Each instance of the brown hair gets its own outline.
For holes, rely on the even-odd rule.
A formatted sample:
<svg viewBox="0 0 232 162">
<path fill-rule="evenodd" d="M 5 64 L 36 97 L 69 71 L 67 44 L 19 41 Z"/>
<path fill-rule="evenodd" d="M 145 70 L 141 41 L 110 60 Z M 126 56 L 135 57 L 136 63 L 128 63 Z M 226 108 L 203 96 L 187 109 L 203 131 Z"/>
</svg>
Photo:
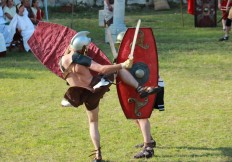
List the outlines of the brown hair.
<svg viewBox="0 0 232 162">
<path fill-rule="evenodd" d="M 37 0 L 32 0 L 31 8 L 32 7 L 34 7 L 34 2 L 35 4 Z"/>
<path fill-rule="evenodd" d="M 23 2 L 19 3 L 16 5 L 16 13 L 19 13 L 19 9 L 23 6 L 25 6 L 21 3 Z"/>
</svg>

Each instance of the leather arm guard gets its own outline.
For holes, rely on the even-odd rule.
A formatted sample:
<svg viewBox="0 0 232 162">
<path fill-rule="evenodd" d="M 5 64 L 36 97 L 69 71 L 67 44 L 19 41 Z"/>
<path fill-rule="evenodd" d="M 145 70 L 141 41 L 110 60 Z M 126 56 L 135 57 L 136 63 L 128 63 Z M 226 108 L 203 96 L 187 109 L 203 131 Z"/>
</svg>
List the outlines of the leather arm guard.
<svg viewBox="0 0 232 162">
<path fill-rule="evenodd" d="M 77 53 L 76 53 L 72 55 L 72 63 L 74 63 L 85 66 L 90 67 L 91 63 L 91 59 L 92 60 L 90 57 Z"/>
</svg>

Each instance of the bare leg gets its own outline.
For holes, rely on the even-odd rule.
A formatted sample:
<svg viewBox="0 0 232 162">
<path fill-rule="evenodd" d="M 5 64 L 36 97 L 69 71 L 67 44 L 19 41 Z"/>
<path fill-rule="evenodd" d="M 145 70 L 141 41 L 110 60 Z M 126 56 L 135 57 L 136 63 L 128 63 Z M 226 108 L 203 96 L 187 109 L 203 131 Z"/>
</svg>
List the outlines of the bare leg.
<svg viewBox="0 0 232 162">
<path fill-rule="evenodd" d="M 151 134 L 151 131 L 149 136 L 151 141 L 152 147 L 156 147 L 156 142 L 153 138 Z M 140 124 L 138 120 L 135 120 L 134 119 L 135 123 L 141 131 L 142 133 L 142 127 L 147 127 L 145 126 L 140 126 L 141 121 L 140 120 Z M 140 144 L 139 144 L 135 146 L 137 148 L 145 146 L 144 145 L 144 143 Z M 148 121 L 148 125 L 150 125 L 150 123 L 148 119 L 142 119 L 146 121 L 145 122 Z M 142 123 L 144 123 L 144 122 L 143 120 Z"/>
<path fill-rule="evenodd" d="M 223 33 L 225 33 L 223 38 L 220 38 L 219 41 L 225 41 L 229 39 L 229 33 L 231 29 L 231 25 L 227 25 L 227 23 L 225 27 L 225 32 Z"/>
<path fill-rule="evenodd" d="M 121 78 L 124 83 L 134 88 L 135 88 L 135 90 L 139 93 L 140 97 L 140 98 L 144 98 L 152 94 L 154 94 L 158 93 L 161 89 L 161 88 L 157 86 L 158 87 L 150 87 L 140 86 L 136 79 L 131 74 L 128 70 L 124 69 L 120 69 L 118 73 L 119 73 L 119 77 Z"/>
<path fill-rule="evenodd" d="M 150 157 L 154 156 L 154 150 L 152 145 L 150 129 L 150 123 L 148 119 L 139 119 L 137 120 L 138 122 L 143 135 L 144 141 L 144 145 L 143 150 L 136 154 L 136 155 L 133 157 L 137 159 L 146 157 L 147 158 L 152 158 Z"/>
<path fill-rule="evenodd" d="M 100 143 L 100 136 L 98 128 L 98 119 L 99 107 L 97 107 L 97 108 L 91 111 L 86 110 L 88 116 L 89 124 L 89 130 L 92 142 L 94 146 L 95 150 L 99 150 L 96 152 L 96 158 L 101 158 L 100 151 L 99 153 Z"/>
<path fill-rule="evenodd" d="M 136 125 L 137 125 L 139 129 L 141 129 L 139 124 L 138 120 L 134 120 Z"/>
<path fill-rule="evenodd" d="M 226 30 L 226 20 L 222 19 L 222 24 L 223 30 Z"/>
<path fill-rule="evenodd" d="M 229 34 L 231 27 L 230 26 L 226 26 L 225 35 L 226 38 L 227 36 L 228 38 Z"/>
<path fill-rule="evenodd" d="M 152 142 L 151 139 L 150 127 L 150 123 L 148 119 L 138 119 L 138 121 L 140 128 L 141 129 L 144 140 L 144 143 L 151 143 Z"/>
<path fill-rule="evenodd" d="M 120 69 L 122 70 L 119 70 L 119 75 L 123 82 L 132 87 L 136 89 L 137 88 L 139 84 L 138 83 L 128 70 L 124 69 Z"/>
</svg>

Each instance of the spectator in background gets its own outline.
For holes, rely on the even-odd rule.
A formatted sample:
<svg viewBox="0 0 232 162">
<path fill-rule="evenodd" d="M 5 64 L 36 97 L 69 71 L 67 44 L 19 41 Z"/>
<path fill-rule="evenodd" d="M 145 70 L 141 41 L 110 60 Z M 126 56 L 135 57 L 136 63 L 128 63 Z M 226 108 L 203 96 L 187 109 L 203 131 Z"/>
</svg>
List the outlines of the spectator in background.
<svg viewBox="0 0 232 162">
<path fill-rule="evenodd" d="M 32 0 L 32 7 L 31 7 L 34 14 L 35 16 L 36 14 L 36 20 L 38 21 L 42 21 L 43 16 L 44 18 L 44 13 L 39 6 L 39 0 Z"/>
<path fill-rule="evenodd" d="M 23 1 L 20 0 L 14 0 L 14 4 L 15 6 Z"/>
<path fill-rule="evenodd" d="M 23 38 L 23 43 L 24 47 L 27 52 L 31 49 L 30 48 L 27 42 L 33 33 L 35 29 L 33 24 L 27 15 L 29 15 L 26 13 L 28 13 L 25 9 L 24 5 L 21 3 L 16 6 L 16 13 L 17 13 L 13 18 L 9 26 L 11 33 L 11 38 L 13 38 L 13 37 L 16 32 L 16 30 L 18 30 Z"/>
<path fill-rule="evenodd" d="M 4 8 L 6 4 L 6 0 L 0 0 L 1 5 L 2 9 Z"/>
<path fill-rule="evenodd" d="M 0 43 L 1 41 L 0 46 L 0 57 L 2 57 L 6 56 L 6 50 L 5 41 L 3 36 L 1 32 L 0 33 Z"/>
<path fill-rule="evenodd" d="M 4 38 L 4 42 L 5 43 L 1 42 L 0 43 L 3 44 L 7 47 L 9 47 L 12 40 L 10 38 L 10 34 L 8 29 L 8 25 L 6 25 L 6 21 L 5 21 L 3 12 L 1 4 L 2 1 L 0 0 L 0 32 L 3 36 Z"/>
<path fill-rule="evenodd" d="M 6 0 L 6 5 L 3 10 L 4 12 L 4 14 L 6 22 L 7 23 L 9 24 L 10 22 L 13 18 L 16 13 L 16 7 L 14 5 L 14 1 L 12 0 Z"/>
<path fill-rule="evenodd" d="M 105 27 L 109 27 L 113 22 L 113 8 L 114 0 L 104 0 L 104 21 Z"/>
<path fill-rule="evenodd" d="M 0 0 L 0 57 L 2 57 L 6 56 L 6 45 L 4 37 L 1 30 L 2 30 L 2 24 L 5 25 L 5 21 L 3 17 L 2 4 L 2 0 Z"/>
<path fill-rule="evenodd" d="M 223 21 L 222 21 L 224 26 L 223 28 L 225 28 L 224 30 L 225 34 L 224 32 L 224 37 L 220 38 L 219 41 L 227 41 L 229 38 L 229 33 L 231 29 L 232 12 L 231 5 L 232 7 L 232 0 L 225 0 L 223 1 L 219 0 L 218 3 L 218 8 L 222 10 L 223 14 L 222 20 L 223 19 L 225 20 Z"/>
<path fill-rule="evenodd" d="M 22 2 L 24 6 L 28 12 L 28 16 L 30 20 L 31 20 L 34 25 L 37 25 L 38 23 L 37 18 L 36 20 L 36 15 L 34 15 L 34 14 L 31 7 L 30 2 L 30 0 L 22 0 Z"/>
<path fill-rule="evenodd" d="M 228 16 L 228 12 L 226 8 L 228 1 L 229 0 L 218 0 L 218 7 L 220 11 L 221 9 L 222 13 L 222 25 L 224 32 L 226 29 L 226 20 Z M 232 6 L 232 3 L 229 2 L 228 7 Z"/>
</svg>

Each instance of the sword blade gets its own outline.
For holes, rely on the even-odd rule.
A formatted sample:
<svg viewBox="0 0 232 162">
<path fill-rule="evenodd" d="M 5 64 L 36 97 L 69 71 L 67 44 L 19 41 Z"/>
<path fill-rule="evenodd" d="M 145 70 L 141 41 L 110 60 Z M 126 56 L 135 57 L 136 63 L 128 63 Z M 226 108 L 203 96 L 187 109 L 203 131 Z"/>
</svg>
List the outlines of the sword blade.
<svg viewBox="0 0 232 162">
<path fill-rule="evenodd" d="M 137 23 L 134 36 L 132 45 L 130 54 L 128 58 L 133 58 L 135 46 L 136 44 L 138 34 L 140 25 L 141 24 L 141 20 L 139 19 Z"/>
</svg>

